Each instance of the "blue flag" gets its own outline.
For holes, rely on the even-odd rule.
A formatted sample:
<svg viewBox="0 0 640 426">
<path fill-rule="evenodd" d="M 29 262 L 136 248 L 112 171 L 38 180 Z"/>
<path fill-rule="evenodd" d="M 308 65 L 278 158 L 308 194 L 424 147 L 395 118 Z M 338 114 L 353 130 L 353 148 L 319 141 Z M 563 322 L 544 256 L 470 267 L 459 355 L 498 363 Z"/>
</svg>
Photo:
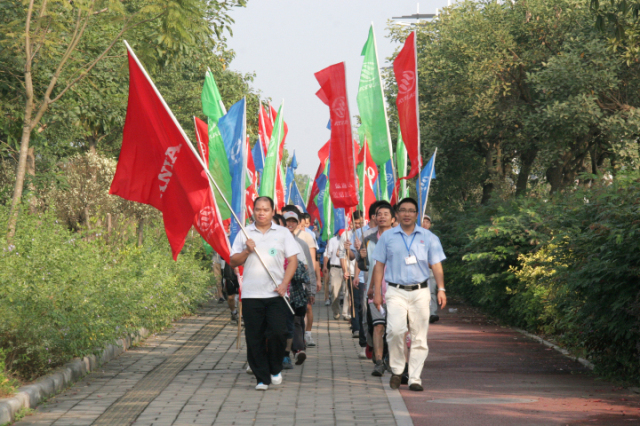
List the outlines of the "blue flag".
<svg viewBox="0 0 640 426">
<path fill-rule="evenodd" d="M 219 119 L 218 125 L 223 139 L 231 176 L 232 196 L 231 205 L 233 210 L 239 219 L 244 222 L 246 205 L 245 200 L 245 183 L 247 158 L 246 147 L 246 104 L 244 98 L 231 107 L 227 113 Z M 232 245 L 237 234 L 240 230 L 240 224 L 232 217 L 230 228 L 231 233 L 229 239 Z"/>
<path fill-rule="evenodd" d="M 305 203 L 302 194 L 301 194 L 297 185 L 294 181 L 291 187 L 290 204 L 293 204 L 297 206 L 302 207 L 304 213 L 307 213 L 307 211 Z"/>
<path fill-rule="evenodd" d="M 394 182 L 393 169 L 392 160 L 390 159 L 385 165 L 385 169 L 384 167 L 385 172 L 387 188 L 387 197 L 391 197 L 393 193 L 394 189 L 395 181 Z"/>
<path fill-rule="evenodd" d="M 255 169 L 258 173 L 262 174 L 264 167 L 264 154 L 261 141 L 259 139 L 252 150 L 252 154 L 254 162 Z"/>
<path fill-rule="evenodd" d="M 423 168 L 420 174 L 420 178 L 419 185 L 420 183 L 422 205 L 420 207 L 420 214 L 417 219 L 421 222 L 426 204 L 430 179 L 436 179 L 435 166 L 434 161 L 435 153 L 429 161 Z"/>
<path fill-rule="evenodd" d="M 289 166 L 295 170 L 298 168 L 298 163 L 296 159 L 295 150 L 293 156 L 293 157 Z"/>
<path fill-rule="evenodd" d="M 293 169 L 290 165 L 287 169 L 285 181 L 285 185 L 284 189 L 285 195 L 285 200 L 286 204 L 290 204 L 290 194 L 291 188 L 295 182 L 294 173 Z"/>
<path fill-rule="evenodd" d="M 316 198 L 316 203 L 319 212 L 320 220 L 324 226 L 326 223 L 324 215 L 324 202 L 325 194 L 328 195 L 328 191 L 326 191 L 327 178 L 325 174 L 321 174 L 316 181 L 318 188 L 319 192 Z"/>
<path fill-rule="evenodd" d="M 341 229 L 346 229 L 346 223 L 345 212 L 344 208 L 335 208 L 333 209 L 334 217 L 334 232 L 335 232 Z"/>
</svg>

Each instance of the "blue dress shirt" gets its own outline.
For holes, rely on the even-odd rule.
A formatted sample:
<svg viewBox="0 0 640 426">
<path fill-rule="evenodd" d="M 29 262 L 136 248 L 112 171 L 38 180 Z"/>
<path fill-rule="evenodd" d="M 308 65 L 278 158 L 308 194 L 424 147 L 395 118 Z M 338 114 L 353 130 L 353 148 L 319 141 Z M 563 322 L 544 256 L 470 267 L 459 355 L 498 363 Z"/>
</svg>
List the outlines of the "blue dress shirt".
<svg viewBox="0 0 640 426">
<path fill-rule="evenodd" d="M 372 255 L 373 259 L 386 265 L 384 278 L 386 282 L 402 285 L 412 285 L 421 283 L 429 279 L 429 264 L 434 265 L 446 259 L 439 238 L 429 231 L 417 225 L 410 235 L 405 234 L 400 226 L 385 231 L 378 242 Z M 411 255 L 415 256 L 417 263 L 408 265 L 405 259 Z"/>
</svg>

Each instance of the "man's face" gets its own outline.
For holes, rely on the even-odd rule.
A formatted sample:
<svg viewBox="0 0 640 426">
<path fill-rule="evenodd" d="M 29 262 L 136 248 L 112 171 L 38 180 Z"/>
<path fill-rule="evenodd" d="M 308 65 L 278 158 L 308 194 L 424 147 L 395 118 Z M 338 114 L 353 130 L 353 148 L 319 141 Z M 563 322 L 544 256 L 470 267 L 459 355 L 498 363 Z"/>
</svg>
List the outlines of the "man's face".
<svg viewBox="0 0 640 426">
<path fill-rule="evenodd" d="M 377 211 L 377 212 L 375 216 L 376 218 L 377 226 L 380 227 L 384 228 L 389 227 L 391 226 L 392 218 L 391 212 L 386 208 L 382 208 Z"/>
<path fill-rule="evenodd" d="M 257 225 L 265 225 L 271 222 L 274 215 L 274 211 L 271 206 L 268 200 L 259 200 L 256 204 L 254 208 L 254 215 Z"/>
<path fill-rule="evenodd" d="M 429 218 L 425 217 L 424 219 L 423 217 L 422 227 L 428 230 L 430 229 L 431 225 L 431 220 Z"/>
<path fill-rule="evenodd" d="M 309 218 L 305 218 L 303 221 L 304 223 L 304 227 L 307 227 L 307 229 L 310 225 L 310 220 Z"/>
<path fill-rule="evenodd" d="M 361 218 L 357 219 L 354 219 L 353 222 L 354 229 L 356 229 L 361 228 L 363 223 L 363 219 Z"/>
<path fill-rule="evenodd" d="M 298 221 L 292 218 L 290 218 L 286 220 L 286 227 L 293 233 L 297 230 L 299 223 Z"/>
<path fill-rule="evenodd" d="M 398 209 L 398 218 L 401 225 L 407 226 L 411 226 L 411 224 L 416 222 L 417 212 L 416 208 L 413 204 L 409 202 L 405 202 L 400 205 Z"/>
</svg>

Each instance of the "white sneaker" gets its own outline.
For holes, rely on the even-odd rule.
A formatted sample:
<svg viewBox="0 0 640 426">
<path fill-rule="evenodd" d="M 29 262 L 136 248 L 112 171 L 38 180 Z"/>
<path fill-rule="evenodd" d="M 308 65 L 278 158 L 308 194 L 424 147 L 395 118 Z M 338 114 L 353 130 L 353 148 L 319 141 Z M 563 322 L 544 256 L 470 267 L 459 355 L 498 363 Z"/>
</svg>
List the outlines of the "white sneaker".
<svg viewBox="0 0 640 426">
<path fill-rule="evenodd" d="M 331 301 L 330 300 L 326 300 L 325 302 L 325 306 L 329 306 L 331 303 Z"/>
<path fill-rule="evenodd" d="M 268 390 L 268 385 L 265 384 L 261 382 L 256 385 L 255 389 L 260 391 L 264 391 Z"/>
<path fill-rule="evenodd" d="M 367 359 L 366 353 L 366 349 L 364 348 L 360 348 L 360 350 L 358 352 L 358 358 L 361 359 Z"/>
<path fill-rule="evenodd" d="M 305 343 L 307 347 L 315 347 L 316 345 L 316 344 L 311 335 L 312 334 L 305 334 Z"/>
<path fill-rule="evenodd" d="M 250 366 L 247 366 L 246 371 L 247 374 L 253 375 L 253 372 Z"/>
<path fill-rule="evenodd" d="M 277 375 L 271 375 L 272 386 L 273 385 L 279 385 L 281 384 L 283 380 L 282 373 L 278 373 Z"/>
</svg>

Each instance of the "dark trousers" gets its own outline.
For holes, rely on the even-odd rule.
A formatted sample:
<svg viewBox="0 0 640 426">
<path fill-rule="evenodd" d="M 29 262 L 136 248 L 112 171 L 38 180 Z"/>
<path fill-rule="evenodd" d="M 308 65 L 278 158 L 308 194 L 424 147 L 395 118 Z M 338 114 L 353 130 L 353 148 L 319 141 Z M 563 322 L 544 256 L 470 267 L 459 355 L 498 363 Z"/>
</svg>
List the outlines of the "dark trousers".
<svg viewBox="0 0 640 426">
<path fill-rule="evenodd" d="M 351 278 L 352 293 L 353 297 L 351 302 L 354 303 L 354 311 L 355 315 L 351 318 L 351 325 L 352 331 L 360 331 L 362 322 L 361 318 L 362 302 L 362 294 L 363 288 L 365 284 L 358 282 L 358 288 L 353 287 L 354 280 L 358 280 L 358 276 Z"/>
<path fill-rule="evenodd" d="M 292 344 L 291 349 L 294 353 L 298 351 L 307 349 L 304 340 L 305 323 L 304 320 L 307 309 L 307 305 L 301 306 L 303 307 L 294 308 L 295 314 L 294 316 L 288 308 L 286 312 L 287 320 L 287 330 L 286 339 L 292 339 Z"/>
<path fill-rule="evenodd" d="M 286 340 L 287 327 L 286 322 L 286 312 L 288 308 L 284 300 L 280 297 L 260 299 L 242 299 L 247 351 L 247 359 L 258 383 L 271 384 L 271 375 L 276 375 L 281 372 Z"/>
</svg>

